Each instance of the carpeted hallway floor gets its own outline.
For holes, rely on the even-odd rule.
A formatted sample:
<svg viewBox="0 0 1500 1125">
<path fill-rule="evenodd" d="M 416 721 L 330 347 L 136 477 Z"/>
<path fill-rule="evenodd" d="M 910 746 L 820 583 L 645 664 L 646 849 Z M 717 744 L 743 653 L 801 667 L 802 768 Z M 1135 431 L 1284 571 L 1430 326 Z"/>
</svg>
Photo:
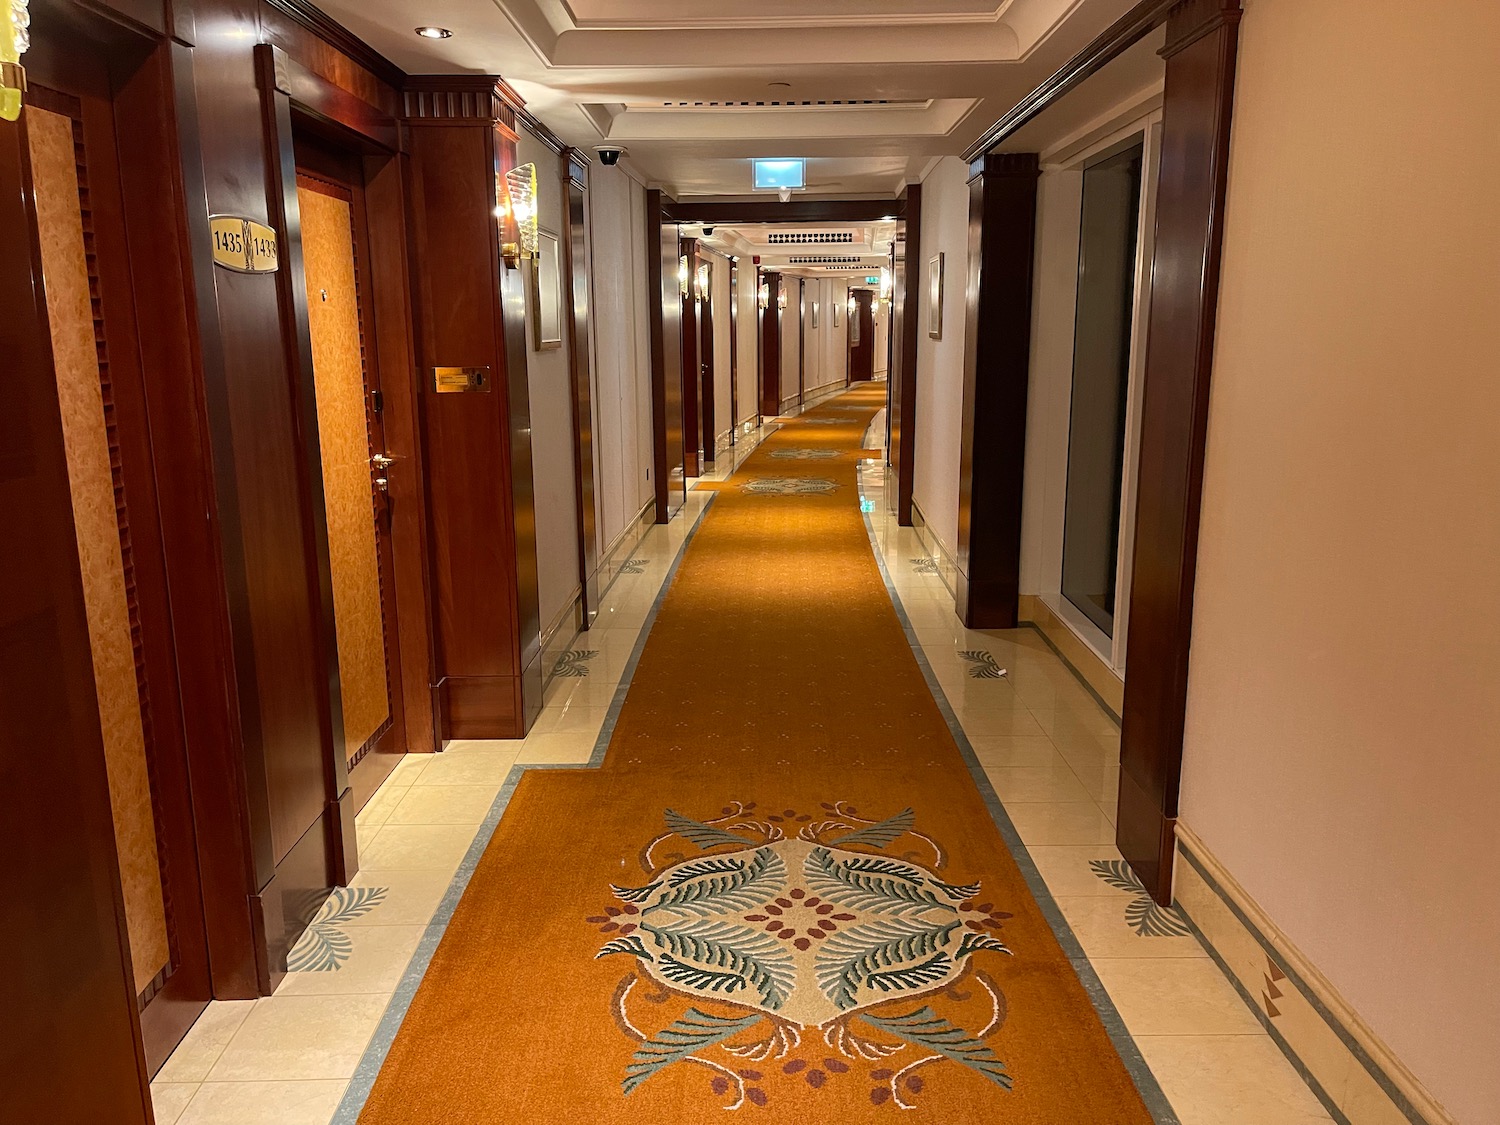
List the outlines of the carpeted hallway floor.
<svg viewBox="0 0 1500 1125">
<path fill-rule="evenodd" d="M 870 548 L 855 483 L 862 436 L 884 399 L 883 384 L 852 390 L 782 427 L 719 490 L 659 608 L 599 768 L 526 771 L 449 923 L 358 1120 L 369 1125 L 612 1120 L 651 1125 L 698 1125 L 725 1109 L 773 1112 L 779 1122 L 849 1124 L 902 1116 L 946 1125 L 1151 1122 L 1151 1114 L 1011 853 L 911 649 Z M 721 667 L 712 654 L 734 650 L 734 667 Z"/>
</svg>

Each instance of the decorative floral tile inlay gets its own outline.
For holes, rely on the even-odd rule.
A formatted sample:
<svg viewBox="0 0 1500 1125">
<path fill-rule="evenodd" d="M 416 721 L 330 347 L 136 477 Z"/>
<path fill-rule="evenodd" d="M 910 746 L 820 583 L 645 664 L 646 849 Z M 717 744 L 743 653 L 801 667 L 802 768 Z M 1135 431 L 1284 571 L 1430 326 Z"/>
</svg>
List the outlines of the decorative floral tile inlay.
<svg viewBox="0 0 1500 1125">
<path fill-rule="evenodd" d="M 819 460 L 833 459 L 841 456 L 841 451 L 809 448 L 774 449 L 769 455 L 772 459 Z"/>
<path fill-rule="evenodd" d="M 915 573 L 935 575 L 940 573 L 938 563 L 936 559 L 931 557 L 920 557 L 911 560 Z"/>
<path fill-rule="evenodd" d="M 826 494 L 836 491 L 837 487 L 836 482 L 821 478 L 770 477 L 753 479 L 742 487 L 744 492 L 760 495 L 793 495 Z"/>
<path fill-rule="evenodd" d="M 341 926 L 368 913 L 382 902 L 387 893 L 387 887 L 341 887 L 334 889 L 305 932 L 288 954 L 288 970 L 293 972 L 338 971 L 352 954 L 352 940 Z"/>
<path fill-rule="evenodd" d="M 570 677 L 585 677 L 590 673 L 586 663 L 598 655 L 597 650 L 570 650 L 560 655 L 553 668 L 553 674 L 557 676 Z"/>
<path fill-rule="evenodd" d="M 1154 901 L 1125 860 L 1092 860 L 1089 864 L 1095 875 L 1114 888 L 1131 893 L 1137 896 L 1126 906 L 1125 919 L 1137 935 L 1144 937 L 1183 937 L 1191 935 L 1191 931 L 1175 907 L 1171 908 L 1163 907 Z"/>
<path fill-rule="evenodd" d="M 804 418 L 798 419 L 805 424 L 822 425 L 844 425 L 849 424 L 848 419 L 836 418 Z"/>
<path fill-rule="evenodd" d="M 980 679 L 998 679 L 1006 676 L 1006 669 L 1000 667 L 991 654 L 985 650 L 958 651 L 957 656 L 973 665 L 967 671 L 969 678 Z"/>
<path fill-rule="evenodd" d="M 1009 1003 L 983 963 L 1009 950 L 997 935 L 1012 914 L 977 901 L 981 884 L 949 882 L 938 874 L 949 860 L 941 846 L 917 830 L 911 808 L 882 820 L 868 819 L 844 802 L 822 805 L 819 814 L 756 814 L 756 804 L 735 802 L 714 819 L 700 822 L 667 809 L 665 830 L 644 846 L 640 859 L 647 881 L 639 886 L 612 886 L 617 903 L 586 919 L 610 938 L 596 956 L 624 955 L 634 961 L 611 1001 L 618 1029 L 638 1045 L 622 1081 L 627 1095 L 667 1066 L 689 1060 L 713 1072 L 709 1088 L 731 1108 L 769 1103 L 775 1083 L 795 1080 L 819 1089 L 832 1080 L 869 1081 L 871 1103 L 908 1107 L 924 1085 L 916 1069 L 948 1061 L 966 1066 L 1006 1090 L 1014 1080 L 988 1043 L 1005 1021 Z M 744 1065 L 772 1061 L 782 1064 L 771 1073 Z"/>
<path fill-rule="evenodd" d="M 639 559 L 631 559 L 622 563 L 619 569 L 619 573 L 624 574 L 642 574 L 646 565 L 651 561 L 645 558 Z"/>
</svg>

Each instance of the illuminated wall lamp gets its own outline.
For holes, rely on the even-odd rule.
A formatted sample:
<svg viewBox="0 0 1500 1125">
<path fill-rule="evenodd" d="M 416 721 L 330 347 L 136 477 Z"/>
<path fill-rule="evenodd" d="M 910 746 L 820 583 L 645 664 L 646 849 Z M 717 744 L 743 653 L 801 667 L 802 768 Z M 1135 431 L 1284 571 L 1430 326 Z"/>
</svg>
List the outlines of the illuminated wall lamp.
<svg viewBox="0 0 1500 1125">
<path fill-rule="evenodd" d="M 30 46 L 29 28 L 30 18 L 26 0 L 0 0 L 0 54 L 0 120 L 15 121 L 19 118 L 26 85 L 26 72 L 19 59 Z"/>
<path fill-rule="evenodd" d="M 710 282 L 710 268 L 706 262 L 698 266 L 695 277 L 696 298 L 700 301 L 705 301 L 709 300 Z"/>
<path fill-rule="evenodd" d="M 758 295 L 758 300 L 759 308 L 763 311 L 769 309 L 770 299 L 770 292 L 769 283 L 763 282 L 759 288 Z"/>
<path fill-rule="evenodd" d="M 686 255 L 680 255 L 678 266 L 677 277 L 681 296 L 685 298 L 689 295 L 691 275 Z"/>
<path fill-rule="evenodd" d="M 522 259 L 537 259 L 539 248 L 539 217 L 537 207 L 537 181 L 535 164 L 527 163 L 512 169 L 505 175 L 501 196 L 502 202 L 496 213 L 504 221 L 508 218 L 515 228 L 516 241 L 502 241 L 502 254 L 507 268 L 516 269 Z"/>
<path fill-rule="evenodd" d="M 788 291 L 784 288 L 779 291 L 778 298 L 778 309 L 783 311 L 787 308 L 788 300 Z"/>
</svg>

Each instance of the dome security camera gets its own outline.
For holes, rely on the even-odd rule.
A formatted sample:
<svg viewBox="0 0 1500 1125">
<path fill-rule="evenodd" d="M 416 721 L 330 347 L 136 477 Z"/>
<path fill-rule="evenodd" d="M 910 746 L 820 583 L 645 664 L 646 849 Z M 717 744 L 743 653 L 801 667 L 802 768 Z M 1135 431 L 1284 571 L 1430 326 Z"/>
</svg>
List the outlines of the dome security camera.
<svg viewBox="0 0 1500 1125">
<path fill-rule="evenodd" d="M 702 229 L 703 235 L 706 237 L 712 237 L 715 228 L 710 225 L 705 225 Z"/>
<path fill-rule="evenodd" d="M 606 166 L 616 166 L 621 158 L 628 151 L 624 146 L 608 145 L 596 146 L 594 150 L 598 155 L 602 164 Z"/>
</svg>

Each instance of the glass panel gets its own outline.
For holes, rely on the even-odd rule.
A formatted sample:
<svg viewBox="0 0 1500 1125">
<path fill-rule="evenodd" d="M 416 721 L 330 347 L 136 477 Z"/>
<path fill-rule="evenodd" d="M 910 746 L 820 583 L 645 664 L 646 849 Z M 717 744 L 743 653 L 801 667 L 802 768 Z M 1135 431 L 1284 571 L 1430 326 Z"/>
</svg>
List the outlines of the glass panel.
<svg viewBox="0 0 1500 1125">
<path fill-rule="evenodd" d="M 1127 394 L 1143 152 L 1142 141 L 1136 140 L 1086 167 L 1083 180 L 1078 281 L 1062 571 L 1062 594 L 1107 635 L 1113 637 Z"/>
</svg>

